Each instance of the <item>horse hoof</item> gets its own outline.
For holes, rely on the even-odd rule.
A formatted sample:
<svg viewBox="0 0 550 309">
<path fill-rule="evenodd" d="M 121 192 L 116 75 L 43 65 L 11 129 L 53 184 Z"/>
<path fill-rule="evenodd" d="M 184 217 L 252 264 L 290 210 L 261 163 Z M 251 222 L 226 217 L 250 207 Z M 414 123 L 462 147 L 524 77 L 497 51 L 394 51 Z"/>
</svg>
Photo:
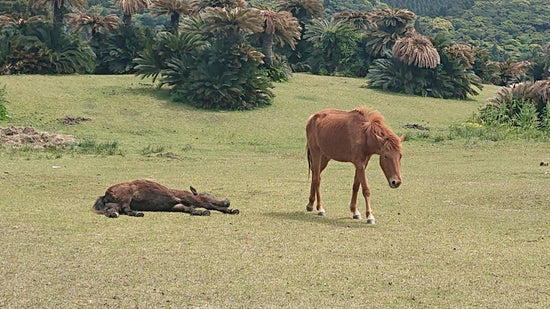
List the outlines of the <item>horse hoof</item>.
<svg viewBox="0 0 550 309">
<path fill-rule="evenodd" d="M 209 210 L 206 210 L 202 211 L 201 215 L 204 216 L 210 216 L 210 214 L 211 214 Z"/>
<path fill-rule="evenodd" d="M 324 210 L 320 211 L 319 210 L 317 214 L 319 215 L 317 216 L 326 216 L 326 214 Z"/>
<path fill-rule="evenodd" d="M 313 211 L 313 205 L 307 205 L 306 207 L 306 211 L 310 212 Z"/>
<path fill-rule="evenodd" d="M 119 216 L 118 212 L 112 212 L 108 214 L 107 213 L 107 217 L 112 218 L 118 218 Z"/>
<path fill-rule="evenodd" d="M 233 214 L 235 215 L 240 213 L 238 209 L 230 209 L 229 212 L 229 214 Z"/>
<path fill-rule="evenodd" d="M 140 212 L 138 212 L 138 214 L 137 212 L 135 216 L 138 217 L 144 217 L 144 213 Z"/>
<path fill-rule="evenodd" d="M 367 219 L 367 224 L 371 224 L 374 225 L 375 223 L 375 219 L 374 218 L 371 218 Z"/>
<path fill-rule="evenodd" d="M 353 219 L 360 220 L 362 219 L 361 215 L 353 215 Z"/>
</svg>

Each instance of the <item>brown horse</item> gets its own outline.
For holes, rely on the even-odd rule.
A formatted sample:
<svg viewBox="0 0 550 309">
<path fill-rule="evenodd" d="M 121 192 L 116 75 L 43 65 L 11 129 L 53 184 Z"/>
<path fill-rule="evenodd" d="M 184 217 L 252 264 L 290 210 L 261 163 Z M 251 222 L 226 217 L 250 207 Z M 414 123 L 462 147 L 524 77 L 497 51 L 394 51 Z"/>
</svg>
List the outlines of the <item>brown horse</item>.
<svg viewBox="0 0 550 309">
<path fill-rule="evenodd" d="M 192 215 L 210 215 L 210 210 L 214 210 L 230 214 L 239 214 L 239 209 L 229 209 L 230 203 L 227 199 L 221 200 L 205 193 L 199 193 L 191 186 L 191 192 L 183 190 L 170 189 L 158 183 L 149 180 L 139 179 L 113 185 L 106 190 L 105 195 L 98 198 L 94 204 L 93 209 L 96 213 L 105 215 L 111 218 L 116 218 L 121 214 L 125 214 L 131 216 L 142 217 L 145 215 L 141 211 L 155 211 L 178 212 L 188 213 Z M 195 209 L 195 208 L 206 208 L 204 211 Z"/>
<path fill-rule="evenodd" d="M 380 157 L 380 165 L 386 177 L 391 188 L 397 188 L 401 185 L 400 162 L 402 155 L 402 142 L 405 136 L 399 137 L 384 123 L 384 118 L 378 111 L 369 109 L 364 106 L 350 111 L 345 111 L 333 109 L 326 109 L 318 112 L 311 116 L 307 122 L 306 128 L 307 142 L 307 149 L 309 168 L 312 174 L 311 187 L 307 211 L 312 211 L 315 198 L 317 202 L 317 211 L 319 215 L 325 215 L 325 211 L 321 203 L 320 190 L 321 173 L 331 159 L 342 162 L 352 162 L 356 168 L 350 207 L 354 219 L 362 219 L 356 205 L 359 186 L 363 187 L 362 192 L 366 202 L 367 223 L 375 224 L 370 201 L 370 191 L 365 173 L 365 169 L 372 155 L 377 153 Z"/>
</svg>

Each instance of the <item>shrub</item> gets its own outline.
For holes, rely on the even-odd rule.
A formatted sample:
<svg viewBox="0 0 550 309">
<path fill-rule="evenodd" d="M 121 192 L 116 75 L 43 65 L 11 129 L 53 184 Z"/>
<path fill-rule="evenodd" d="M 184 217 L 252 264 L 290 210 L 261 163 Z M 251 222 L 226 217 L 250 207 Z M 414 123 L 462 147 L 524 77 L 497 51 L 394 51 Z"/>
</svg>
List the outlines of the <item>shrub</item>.
<svg viewBox="0 0 550 309">
<path fill-rule="evenodd" d="M 496 97 L 491 99 L 488 104 L 480 110 L 479 121 L 484 124 L 495 126 L 502 125 L 510 127 L 517 127 L 525 129 L 540 129 L 550 131 L 549 115 L 550 89 L 550 80 L 542 80 L 534 83 L 530 82 L 521 83 L 506 87 L 501 88 Z"/>
<path fill-rule="evenodd" d="M 7 110 L 5 106 L 5 104 L 7 101 L 5 98 L 6 91 L 4 86 L 4 88 L 0 88 L 0 122 L 1 120 L 5 120 L 10 117 L 9 116 Z"/>
</svg>

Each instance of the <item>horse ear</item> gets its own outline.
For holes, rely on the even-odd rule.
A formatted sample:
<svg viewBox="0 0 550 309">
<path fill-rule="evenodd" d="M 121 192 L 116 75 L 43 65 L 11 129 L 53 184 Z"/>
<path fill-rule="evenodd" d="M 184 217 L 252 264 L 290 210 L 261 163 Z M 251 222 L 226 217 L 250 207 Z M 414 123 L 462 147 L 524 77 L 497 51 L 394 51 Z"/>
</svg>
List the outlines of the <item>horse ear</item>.
<svg viewBox="0 0 550 309">
<path fill-rule="evenodd" d="M 404 133 L 400 138 L 401 142 L 405 141 L 406 137 L 406 136 Z"/>
<path fill-rule="evenodd" d="M 190 189 L 193 194 L 194 195 L 198 195 L 198 194 L 195 188 L 191 186 L 190 185 Z"/>
</svg>

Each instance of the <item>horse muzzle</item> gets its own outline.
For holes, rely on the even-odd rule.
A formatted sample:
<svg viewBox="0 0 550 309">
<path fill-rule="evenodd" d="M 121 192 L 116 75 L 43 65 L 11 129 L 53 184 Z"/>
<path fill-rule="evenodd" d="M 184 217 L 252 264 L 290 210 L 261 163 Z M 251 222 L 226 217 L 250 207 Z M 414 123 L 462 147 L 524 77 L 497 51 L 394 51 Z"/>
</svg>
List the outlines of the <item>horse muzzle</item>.
<svg viewBox="0 0 550 309">
<path fill-rule="evenodd" d="M 391 179 L 389 181 L 389 186 L 392 188 L 398 188 L 401 184 L 401 180 Z"/>
</svg>

